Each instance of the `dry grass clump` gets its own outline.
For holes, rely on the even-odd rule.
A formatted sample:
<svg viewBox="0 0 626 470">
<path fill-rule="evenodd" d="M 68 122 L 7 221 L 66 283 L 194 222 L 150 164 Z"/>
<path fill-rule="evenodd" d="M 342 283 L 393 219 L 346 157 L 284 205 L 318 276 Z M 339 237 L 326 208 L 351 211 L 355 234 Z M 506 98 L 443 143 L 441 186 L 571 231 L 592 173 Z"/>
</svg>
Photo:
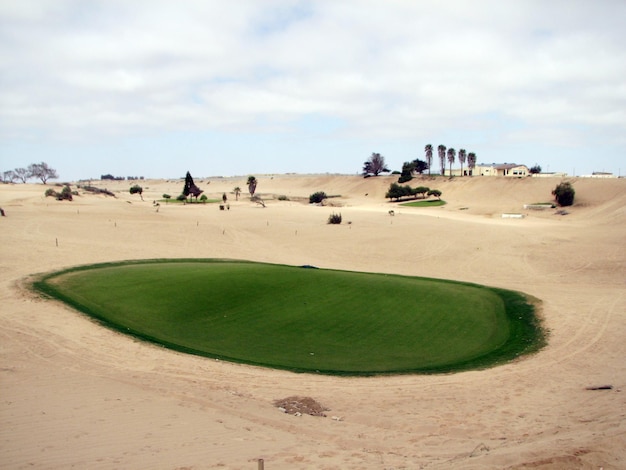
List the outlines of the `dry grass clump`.
<svg viewBox="0 0 626 470">
<path fill-rule="evenodd" d="M 283 399 L 275 400 L 274 405 L 284 412 L 289 414 L 296 415 L 307 414 L 313 416 L 319 416 L 326 417 L 325 411 L 330 411 L 311 397 L 292 396 Z"/>
</svg>

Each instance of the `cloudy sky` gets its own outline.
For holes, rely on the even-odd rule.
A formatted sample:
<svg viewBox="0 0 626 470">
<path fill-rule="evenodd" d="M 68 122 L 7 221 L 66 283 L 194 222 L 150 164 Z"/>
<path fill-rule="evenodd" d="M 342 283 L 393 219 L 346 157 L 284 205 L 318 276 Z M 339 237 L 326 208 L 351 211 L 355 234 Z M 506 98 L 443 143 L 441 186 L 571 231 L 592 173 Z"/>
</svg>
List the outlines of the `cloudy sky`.
<svg viewBox="0 0 626 470">
<path fill-rule="evenodd" d="M 391 169 L 400 169 L 403 162 L 423 157 L 426 143 L 475 152 L 479 163 L 515 162 L 578 175 L 599 171 L 626 174 L 626 0 L 466 0 L 231 0 L 0 0 L 0 172 L 42 161 L 57 169 L 61 180 L 75 180 L 110 173 L 119 176 L 180 177 L 188 170 L 195 176 L 277 173 L 357 173 L 372 152 L 382 153 Z"/>
</svg>

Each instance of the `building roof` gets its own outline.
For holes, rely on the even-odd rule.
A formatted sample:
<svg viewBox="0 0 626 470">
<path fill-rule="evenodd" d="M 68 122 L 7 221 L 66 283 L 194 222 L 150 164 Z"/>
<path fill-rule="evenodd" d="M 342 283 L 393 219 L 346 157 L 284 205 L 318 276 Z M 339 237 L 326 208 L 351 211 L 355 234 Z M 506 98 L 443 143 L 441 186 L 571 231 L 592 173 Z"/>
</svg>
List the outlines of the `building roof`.
<svg viewBox="0 0 626 470">
<path fill-rule="evenodd" d="M 487 167 L 491 167 L 497 169 L 503 170 L 506 169 L 510 169 L 522 166 L 527 166 L 523 164 L 509 163 L 491 163 L 489 164 L 480 164 L 476 166 Z"/>
</svg>

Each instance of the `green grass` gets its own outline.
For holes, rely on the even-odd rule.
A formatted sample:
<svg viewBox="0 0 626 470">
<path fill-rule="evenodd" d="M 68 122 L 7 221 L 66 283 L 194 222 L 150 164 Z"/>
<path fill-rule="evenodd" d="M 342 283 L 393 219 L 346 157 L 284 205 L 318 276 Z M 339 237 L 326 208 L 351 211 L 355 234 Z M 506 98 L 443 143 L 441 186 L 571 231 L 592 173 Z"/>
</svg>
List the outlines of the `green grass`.
<svg viewBox="0 0 626 470">
<path fill-rule="evenodd" d="M 295 371 L 347 375 L 450 372 L 485 367 L 511 360 L 522 354 L 535 351 L 543 345 L 543 334 L 531 303 L 519 293 L 464 283 L 394 275 L 374 274 L 225 260 L 149 260 L 78 267 L 47 275 L 33 284 L 36 289 L 58 299 L 122 332 L 181 351 L 237 362 Z"/>
<path fill-rule="evenodd" d="M 442 206 L 446 204 L 446 202 L 447 201 L 435 199 L 437 200 L 423 200 L 410 202 L 401 204 L 402 206 L 415 207 L 433 207 Z"/>
</svg>

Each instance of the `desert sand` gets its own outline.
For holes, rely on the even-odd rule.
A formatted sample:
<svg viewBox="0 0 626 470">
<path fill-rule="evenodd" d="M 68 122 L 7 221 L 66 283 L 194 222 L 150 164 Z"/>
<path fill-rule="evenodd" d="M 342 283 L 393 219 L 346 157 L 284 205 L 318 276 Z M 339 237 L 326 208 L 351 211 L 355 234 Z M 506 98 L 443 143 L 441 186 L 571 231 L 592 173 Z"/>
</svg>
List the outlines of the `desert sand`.
<svg viewBox="0 0 626 470">
<path fill-rule="evenodd" d="M 624 469 L 626 466 L 626 179 L 573 179 L 577 203 L 564 214 L 523 209 L 523 205 L 552 200 L 551 191 L 560 180 L 548 178 L 508 179 L 481 177 L 412 181 L 441 190 L 448 205 L 436 208 L 406 208 L 383 198 L 393 176 L 370 178 L 340 175 L 256 175 L 266 208 L 251 202 L 246 193 L 246 177 L 196 178 L 196 184 L 213 198 L 227 191 L 231 210 L 220 211 L 218 205 L 152 205 L 164 193 L 179 195 L 184 185 L 180 179 L 141 181 L 144 201 L 128 192 L 131 182 L 92 182 L 115 193 L 117 198 L 82 193 L 69 203 L 43 197 L 46 186 L 39 184 L 0 185 L 0 204 L 7 216 L 0 218 L 1 263 L 0 307 L 0 468 L 91 469 L 256 469 L 260 458 L 267 469 Z M 454 374 L 343 378 L 286 372 L 229 363 L 178 353 L 111 331 L 62 304 L 33 294 L 27 287 L 34 275 L 76 265 L 118 260 L 175 257 L 226 258 L 455 279 L 522 291 L 541 300 L 541 314 L 550 333 L 548 346 L 536 354 L 495 368 Z M 329 410 L 326 417 L 280 413 L 273 401 L 294 395 L 313 398 Z M 327 201 L 335 207 L 308 205 L 308 196 L 318 190 L 337 196 Z M 327 218 L 333 210 L 343 215 L 342 225 L 327 225 Z M 524 218 L 504 219 L 502 213 L 523 213 Z M 237 185 L 244 190 L 238 202 L 231 190 Z M 611 390 L 587 390 L 598 385 L 613 385 Z"/>
</svg>

